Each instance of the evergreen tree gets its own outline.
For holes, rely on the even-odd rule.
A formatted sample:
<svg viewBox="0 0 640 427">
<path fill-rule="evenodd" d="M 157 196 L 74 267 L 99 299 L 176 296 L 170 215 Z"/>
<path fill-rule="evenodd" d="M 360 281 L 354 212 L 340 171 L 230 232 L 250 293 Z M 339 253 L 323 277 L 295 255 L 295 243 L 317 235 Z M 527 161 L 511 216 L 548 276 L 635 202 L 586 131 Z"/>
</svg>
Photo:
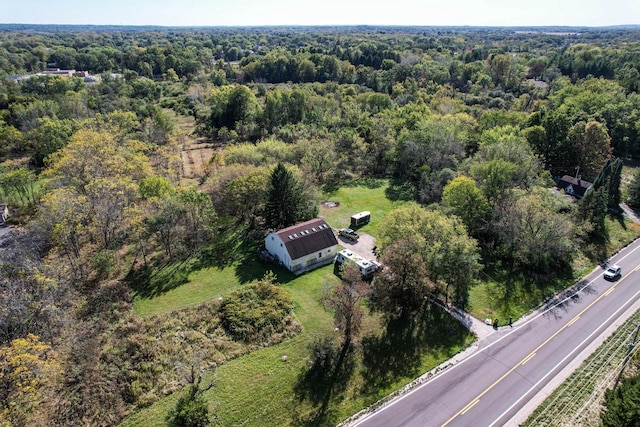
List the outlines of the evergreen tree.
<svg viewBox="0 0 640 427">
<path fill-rule="evenodd" d="M 637 170 L 627 190 L 627 203 L 631 206 L 635 208 L 640 207 L 640 170 Z"/>
<path fill-rule="evenodd" d="M 618 211 L 621 200 L 620 185 L 623 162 L 621 158 L 608 159 L 607 161 L 594 181 L 593 187 L 590 191 L 604 188 L 608 195 L 607 198 L 607 208 Z"/>
<path fill-rule="evenodd" d="M 640 376 L 634 376 L 623 381 L 617 389 L 613 390 L 608 390 L 605 395 L 605 408 L 601 414 L 601 425 L 608 427 L 635 426 L 640 425 Z"/>
<path fill-rule="evenodd" d="M 317 216 L 318 208 L 308 193 L 291 171 L 286 168 L 283 164 L 279 163 L 271 174 L 269 187 L 265 209 L 265 218 L 267 227 L 277 229 L 279 229 L 293 225 L 297 222 L 307 220 Z"/>
<path fill-rule="evenodd" d="M 585 223 L 589 225 L 588 229 L 591 236 L 600 239 L 606 240 L 607 238 L 605 223 L 605 220 L 607 212 L 607 205 L 608 195 L 605 187 L 601 187 L 597 189 L 590 189 L 585 195 L 578 205 L 578 217 Z"/>
<path fill-rule="evenodd" d="M 623 163 L 622 159 L 616 157 L 611 163 L 611 173 L 608 184 L 609 185 L 608 192 L 609 197 L 608 200 L 608 207 L 617 211 L 621 210 L 620 209 L 619 205 L 621 202 L 621 193 L 620 189 L 622 169 Z"/>
</svg>

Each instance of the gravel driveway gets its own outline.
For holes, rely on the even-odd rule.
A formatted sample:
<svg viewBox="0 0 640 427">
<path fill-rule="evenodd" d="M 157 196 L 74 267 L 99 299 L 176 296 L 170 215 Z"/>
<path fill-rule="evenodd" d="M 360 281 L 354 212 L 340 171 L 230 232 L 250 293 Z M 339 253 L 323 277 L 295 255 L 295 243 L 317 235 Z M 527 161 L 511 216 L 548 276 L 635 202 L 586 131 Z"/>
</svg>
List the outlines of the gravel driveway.
<svg viewBox="0 0 640 427">
<path fill-rule="evenodd" d="M 374 253 L 373 249 L 376 245 L 375 238 L 365 233 L 358 233 L 359 237 L 358 242 L 354 243 L 347 239 L 337 235 L 337 230 L 333 230 L 336 234 L 339 244 L 366 259 L 376 260 L 377 258 Z"/>
</svg>

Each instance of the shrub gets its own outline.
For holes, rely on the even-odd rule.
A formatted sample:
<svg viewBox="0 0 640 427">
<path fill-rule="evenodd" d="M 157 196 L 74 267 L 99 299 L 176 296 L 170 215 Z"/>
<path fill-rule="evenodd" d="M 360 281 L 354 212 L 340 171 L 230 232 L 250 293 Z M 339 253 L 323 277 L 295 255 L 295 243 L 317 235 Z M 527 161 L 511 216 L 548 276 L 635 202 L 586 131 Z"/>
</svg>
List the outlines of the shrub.
<svg viewBox="0 0 640 427">
<path fill-rule="evenodd" d="M 172 427 L 202 427 L 210 425 L 209 416 L 209 410 L 206 402 L 202 395 L 196 387 L 192 385 L 186 394 L 179 399 L 175 408 L 168 413 L 166 418 L 167 426 Z"/>
<path fill-rule="evenodd" d="M 294 306 L 287 294 L 282 290 L 274 286 L 269 281 L 262 281 L 246 286 L 230 294 L 227 300 L 223 302 L 220 311 L 221 324 L 234 338 L 254 343 L 268 341 L 272 336 L 283 333 L 287 328 L 287 324 L 291 323 L 291 312 Z"/>
</svg>

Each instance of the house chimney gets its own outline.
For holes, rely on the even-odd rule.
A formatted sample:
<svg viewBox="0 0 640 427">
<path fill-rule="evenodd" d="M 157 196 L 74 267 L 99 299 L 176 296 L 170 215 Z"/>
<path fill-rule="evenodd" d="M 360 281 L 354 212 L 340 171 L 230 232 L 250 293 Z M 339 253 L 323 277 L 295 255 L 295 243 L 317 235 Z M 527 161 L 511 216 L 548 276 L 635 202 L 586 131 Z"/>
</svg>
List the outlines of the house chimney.
<svg viewBox="0 0 640 427">
<path fill-rule="evenodd" d="M 578 178 L 578 186 L 581 187 L 582 187 L 581 184 L 581 175 L 579 175 Z"/>
</svg>

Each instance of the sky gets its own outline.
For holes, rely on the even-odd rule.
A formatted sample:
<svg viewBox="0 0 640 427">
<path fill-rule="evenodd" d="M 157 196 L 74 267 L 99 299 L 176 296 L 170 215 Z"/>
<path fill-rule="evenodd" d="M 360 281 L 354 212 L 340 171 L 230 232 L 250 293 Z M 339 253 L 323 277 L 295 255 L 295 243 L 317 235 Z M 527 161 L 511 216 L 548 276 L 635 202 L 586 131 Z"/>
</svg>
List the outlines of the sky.
<svg viewBox="0 0 640 427">
<path fill-rule="evenodd" d="M 356 0 L 115 0 L 78 2 L 60 2 L 49 0 L 25 0 L 15 3 L 15 7 L 3 7 L 0 16 L 0 23 L 49 24 L 141 25 L 182 26 L 251 26 L 274 25 L 407 25 L 430 26 L 600 26 L 640 24 L 640 0 Z"/>
</svg>

